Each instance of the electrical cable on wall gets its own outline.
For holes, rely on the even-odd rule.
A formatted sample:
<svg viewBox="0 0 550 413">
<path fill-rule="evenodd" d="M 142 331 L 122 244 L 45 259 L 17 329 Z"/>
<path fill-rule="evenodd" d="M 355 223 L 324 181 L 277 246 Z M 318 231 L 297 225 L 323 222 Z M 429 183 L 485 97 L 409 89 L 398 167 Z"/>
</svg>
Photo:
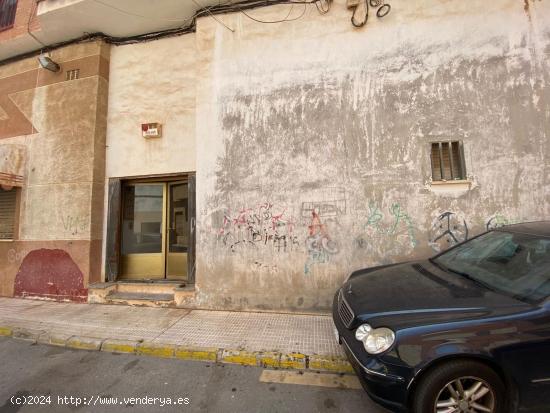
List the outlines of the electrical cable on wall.
<svg viewBox="0 0 550 413">
<path fill-rule="evenodd" d="M 384 0 L 347 0 L 347 7 L 353 10 L 351 21 L 352 25 L 357 28 L 363 27 L 367 23 L 369 16 L 369 7 L 376 8 L 376 15 L 378 18 L 382 18 L 386 16 L 391 11 L 391 7 L 389 3 L 384 3 Z M 364 17 L 360 20 L 357 20 L 357 16 L 358 14 Z M 363 8 L 364 10 L 363 14 L 359 14 Z"/>
<path fill-rule="evenodd" d="M 75 43 L 103 40 L 107 43 L 117 45 L 124 45 L 150 41 L 166 37 L 175 36 L 195 32 L 197 18 L 209 15 L 230 30 L 235 31 L 216 18 L 214 14 L 222 14 L 240 12 L 250 19 L 260 23 L 279 23 L 297 20 L 303 17 L 309 4 L 314 4 L 320 14 L 327 14 L 331 7 L 332 0 L 246 0 L 236 3 L 229 0 L 214 5 L 201 8 L 188 18 L 174 19 L 157 18 L 161 20 L 176 21 L 190 21 L 189 24 L 170 29 L 155 31 L 137 35 L 121 37 L 112 36 L 102 32 L 86 33 L 79 37 L 56 43 L 47 45 L 36 39 L 43 47 L 37 50 L 25 53 L 0 61 L 0 66 L 14 61 L 44 53 Z M 390 12 L 391 6 L 382 0 L 348 0 L 348 7 L 353 8 L 352 23 L 355 27 L 363 27 L 368 20 L 369 6 L 378 7 L 376 14 L 379 17 L 384 17 Z M 244 11 L 278 4 L 287 4 L 292 6 L 283 20 L 267 21 L 256 18 Z M 135 17 L 150 18 L 135 13 L 131 13 L 100 0 L 94 0 L 95 2 Z M 358 6 L 362 1 L 365 8 L 365 18 L 360 21 L 356 20 Z M 303 5 L 304 9 L 299 16 L 290 18 L 294 5 Z M 29 34 L 34 37 L 30 31 L 30 20 L 28 24 Z"/>
<path fill-rule="evenodd" d="M 304 7 L 302 13 L 298 16 L 294 18 L 290 19 L 289 18 L 290 14 L 291 14 L 294 7 L 293 3 L 290 8 L 288 13 L 285 18 L 280 20 L 268 21 L 262 20 L 255 18 L 248 14 L 243 10 L 240 12 L 250 19 L 257 22 L 262 23 L 279 23 L 298 20 L 299 19 L 304 15 L 307 8 L 307 4 L 305 3 L 304 2 Z"/>
<path fill-rule="evenodd" d="M 320 14 L 325 14 L 329 12 L 331 6 L 332 0 L 320 0 L 314 3 L 317 9 Z"/>
<path fill-rule="evenodd" d="M 232 32 L 236 31 L 235 30 L 227 25 L 217 18 L 216 18 L 214 14 L 209 11 L 211 10 L 206 9 L 209 15 L 215 20 L 226 28 Z M 201 10 L 203 7 L 203 6 L 199 4 L 196 0 L 192 0 Z"/>
</svg>

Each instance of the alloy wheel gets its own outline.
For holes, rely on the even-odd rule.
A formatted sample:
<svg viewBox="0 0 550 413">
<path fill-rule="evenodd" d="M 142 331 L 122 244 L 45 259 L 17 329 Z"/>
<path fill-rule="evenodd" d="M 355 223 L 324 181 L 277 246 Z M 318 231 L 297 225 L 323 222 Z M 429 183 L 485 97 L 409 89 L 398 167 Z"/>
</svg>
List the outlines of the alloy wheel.
<svg viewBox="0 0 550 413">
<path fill-rule="evenodd" d="M 489 384 L 480 378 L 469 376 L 455 379 L 444 386 L 439 393 L 436 399 L 434 407 L 434 413 L 495 413 L 495 395 L 493 390 Z"/>
</svg>

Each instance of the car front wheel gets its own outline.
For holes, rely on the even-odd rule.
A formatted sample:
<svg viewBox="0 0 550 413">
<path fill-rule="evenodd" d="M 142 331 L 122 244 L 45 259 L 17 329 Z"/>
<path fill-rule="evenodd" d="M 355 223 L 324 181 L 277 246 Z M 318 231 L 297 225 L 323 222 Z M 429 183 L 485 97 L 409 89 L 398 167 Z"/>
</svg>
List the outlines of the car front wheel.
<svg viewBox="0 0 550 413">
<path fill-rule="evenodd" d="M 414 395 L 413 408 L 413 413 L 500 413 L 504 411 L 505 386 L 496 372 L 484 364 L 475 361 L 463 360 L 455 360 L 441 365 L 428 372 L 419 384 Z"/>
</svg>

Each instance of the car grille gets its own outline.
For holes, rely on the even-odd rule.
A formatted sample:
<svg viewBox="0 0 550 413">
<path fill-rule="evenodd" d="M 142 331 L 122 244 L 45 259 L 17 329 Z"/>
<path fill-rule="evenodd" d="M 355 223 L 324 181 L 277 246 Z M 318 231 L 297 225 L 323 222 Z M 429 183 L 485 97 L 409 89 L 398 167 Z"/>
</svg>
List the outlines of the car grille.
<svg viewBox="0 0 550 413">
<path fill-rule="evenodd" d="M 346 301 L 343 296 L 343 292 L 341 291 L 340 291 L 338 299 L 338 312 L 341 320 L 345 326 L 349 328 L 354 320 L 354 316 L 353 312 Z"/>
</svg>

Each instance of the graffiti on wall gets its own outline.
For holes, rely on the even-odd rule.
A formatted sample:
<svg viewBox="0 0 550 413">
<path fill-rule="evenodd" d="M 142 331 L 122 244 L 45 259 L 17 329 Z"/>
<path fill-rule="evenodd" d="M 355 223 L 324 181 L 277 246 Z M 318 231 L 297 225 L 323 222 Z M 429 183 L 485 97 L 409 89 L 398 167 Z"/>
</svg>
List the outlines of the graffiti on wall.
<svg viewBox="0 0 550 413">
<path fill-rule="evenodd" d="M 263 262 L 256 260 L 251 264 L 256 272 L 265 272 L 272 275 L 277 274 L 279 273 L 279 269 L 277 265 L 267 264 Z"/>
<path fill-rule="evenodd" d="M 520 222 L 520 220 L 510 218 L 500 214 L 495 214 L 493 215 L 487 219 L 485 225 L 487 230 L 490 230 L 501 227 L 505 225 L 509 225 L 514 224 Z"/>
<path fill-rule="evenodd" d="M 412 219 L 399 203 L 393 203 L 388 209 L 386 216 L 375 202 L 370 202 L 367 220 L 363 227 L 365 231 L 355 239 L 355 245 L 359 248 L 363 249 L 372 244 L 374 236 L 377 243 L 383 242 L 381 237 L 390 237 L 406 244 L 411 248 L 415 248 L 418 244 Z"/>
<path fill-rule="evenodd" d="M 328 188 L 323 196 L 323 200 L 309 201 L 302 203 L 301 212 L 301 217 L 307 219 L 311 218 L 314 212 L 321 218 L 341 216 L 346 214 L 347 212 L 346 196 L 345 189 L 341 188 Z"/>
<path fill-rule="evenodd" d="M 429 245 L 431 246 L 434 251 L 439 252 L 468 239 L 468 226 L 463 214 L 449 211 L 445 211 L 437 216 L 437 217 L 432 223 L 430 231 Z"/>
<path fill-rule="evenodd" d="M 318 211 L 314 209 L 311 214 L 311 222 L 308 228 L 308 235 L 305 242 L 307 257 L 304 268 L 304 272 L 306 275 L 310 273 L 311 267 L 316 264 L 320 264 L 329 262 L 330 256 L 338 253 L 339 249 L 338 245 L 330 236 L 326 225 L 322 221 Z"/>
<path fill-rule="evenodd" d="M 11 264 L 17 263 L 22 261 L 29 252 L 30 251 L 24 250 L 17 250 L 12 248 L 8 250 L 7 255 L 8 262 Z"/>
<path fill-rule="evenodd" d="M 222 243 L 226 247 L 232 252 L 236 252 L 250 248 L 267 247 L 276 252 L 288 252 L 297 249 L 299 245 L 298 239 L 293 233 L 295 227 L 292 217 L 285 216 L 285 209 L 280 210 L 276 210 L 271 203 L 266 202 L 259 205 L 255 208 L 242 208 L 237 214 L 226 213 L 224 214 L 222 227 L 218 230 L 218 238 Z"/>
<path fill-rule="evenodd" d="M 76 216 L 69 215 L 63 216 L 61 218 L 64 229 L 66 232 L 70 232 L 73 235 L 77 235 L 78 233 L 85 232 L 88 228 L 88 219 L 82 217 Z"/>
<path fill-rule="evenodd" d="M 345 195 L 342 189 L 341 196 L 316 197 L 321 200 L 301 202 L 300 219 L 296 223 L 285 207 L 276 207 L 267 201 L 252 208 L 243 208 L 233 214 L 227 212 L 223 214 L 223 223 L 217 231 L 217 240 L 226 248 L 232 252 L 263 248 L 276 253 L 295 252 L 305 253 L 304 274 L 310 274 L 314 266 L 330 263 L 341 251 L 340 222 L 349 213 Z M 419 244 L 414 220 L 405 208 L 398 202 L 393 202 L 390 206 L 383 208 L 375 202 L 369 202 L 365 220 L 359 220 L 361 232 L 353 241 L 356 248 L 371 250 L 373 259 L 386 259 L 397 256 L 411 254 Z M 428 237 L 428 244 L 435 252 L 440 252 L 469 238 L 471 231 L 467 220 L 461 212 L 447 210 L 436 215 L 429 228 Z M 259 256 L 251 265 L 256 271 L 272 274 L 279 273 L 278 263 L 270 259 L 264 262 Z M 517 222 L 501 214 L 494 214 L 484 221 L 487 230 Z M 298 226 L 307 228 L 304 238 L 296 234 L 295 228 Z"/>
</svg>

